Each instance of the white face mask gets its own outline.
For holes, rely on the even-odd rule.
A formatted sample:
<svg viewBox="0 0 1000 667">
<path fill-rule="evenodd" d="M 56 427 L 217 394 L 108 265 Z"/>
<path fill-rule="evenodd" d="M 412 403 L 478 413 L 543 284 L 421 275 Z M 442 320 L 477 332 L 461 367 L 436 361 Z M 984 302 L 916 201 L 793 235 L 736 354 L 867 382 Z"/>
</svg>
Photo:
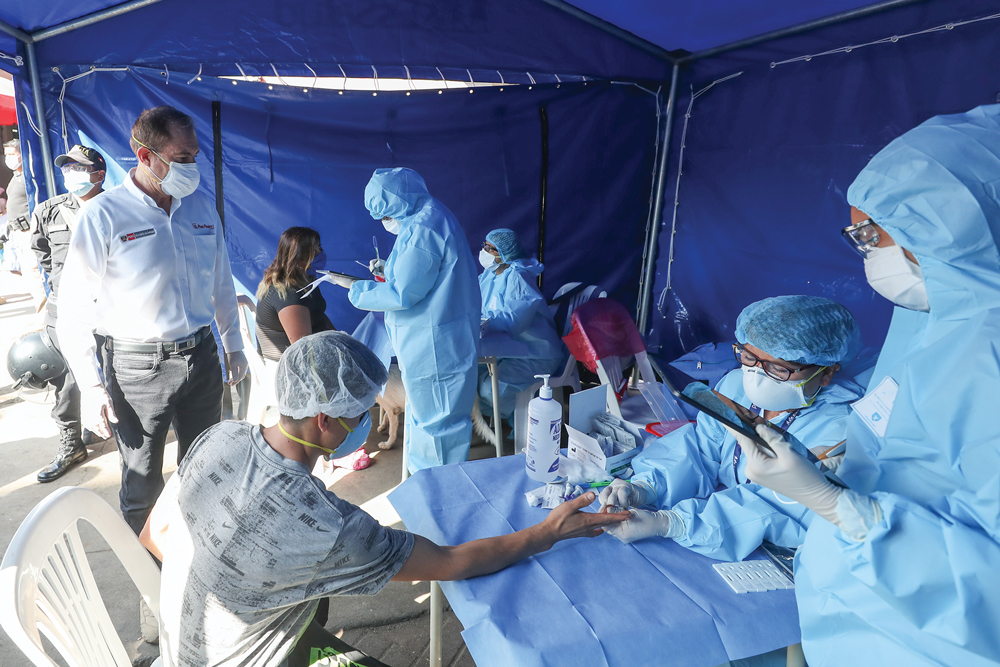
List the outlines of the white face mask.
<svg viewBox="0 0 1000 667">
<path fill-rule="evenodd" d="M 388 220 L 382 220 L 382 223 L 385 229 L 390 233 L 397 236 L 400 229 L 400 224 L 398 220 L 392 219 L 391 218 Z"/>
<path fill-rule="evenodd" d="M 194 193 L 197 189 L 200 182 L 200 173 L 195 163 L 185 163 L 169 162 L 156 152 L 140 142 L 133 135 L 132 139 L 149 151 L 169 167 L 168 173 L 163 179 L 157 178 L 153 172 L 140 162 L 140 164 L 152 178 L 159 182 L 161 190 L 165 194 L 175 198 L 181 199 Z"/>
<path fill-rule="evenodd" d="M 925 312 L 929 311 L 928 297 L 920 266 L 910 260 L 904 255 L 902 247 L 898 245 L 871 248 L 864 262 L 866 277 L 871 287 L 878 293 L 895 304 L 908 309 Z"/>
<path fill-rule="evenodd" d="M 779 381 L 767 376 L 761 368 L 743 366 L 743 386 L 746 394 L 753 404 L 765 410 L 772 411 L 785 411 L 810 406 L 818 393 L 819 389 L 810 397 L 805 397 L 804 386 L 827 367 L 821 367 L 810 377 L 801 381 Z"/>
<path fill-rule="evenodd" d="M 90 182 L 91 174 L 86 172 L 69 172 L 63 174 L 64 184 L 67 190 L 78 197 L 83 197 L 90 193 L 98 184 Z"/>
<path fill-rule="evenodd" d="M 19 155 L 6 155 L 4 160 L 6 167 L 12 171 L 16 171 L 21 165 L 21 160 Z"/>
<path fill-rule="evenodd" d="M 169 162 L 170 169 L 160 184 L 162 191 L 166 194 L 179 199 L 189 196 L 197 190 L 200 180 L 200 173 L 195 163 L 183 163 Z"/>
<path fill-rule="evenodd" d="M 493 269 L 496 265 L 496 257 L 482 248 L 479 253 L 479 261 L 482 266 L 486 269 Z"/>
</svg>

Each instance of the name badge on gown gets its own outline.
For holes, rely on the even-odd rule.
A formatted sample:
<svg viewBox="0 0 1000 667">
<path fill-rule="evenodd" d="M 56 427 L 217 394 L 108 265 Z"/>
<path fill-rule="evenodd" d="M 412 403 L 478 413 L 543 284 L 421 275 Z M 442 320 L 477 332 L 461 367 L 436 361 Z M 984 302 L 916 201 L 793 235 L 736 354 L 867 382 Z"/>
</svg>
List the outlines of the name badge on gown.
<svg viewBox="0 0 1000 667">
<path fill-rule="evenodd" d="M 884 437 L 889 419 L 898 390 L 898 385 L 895 380 L 887 376 L 870 393 L 860 400 L 852 404 L 853 409 L 871 431 L 879 437 Z"/>
</svg>

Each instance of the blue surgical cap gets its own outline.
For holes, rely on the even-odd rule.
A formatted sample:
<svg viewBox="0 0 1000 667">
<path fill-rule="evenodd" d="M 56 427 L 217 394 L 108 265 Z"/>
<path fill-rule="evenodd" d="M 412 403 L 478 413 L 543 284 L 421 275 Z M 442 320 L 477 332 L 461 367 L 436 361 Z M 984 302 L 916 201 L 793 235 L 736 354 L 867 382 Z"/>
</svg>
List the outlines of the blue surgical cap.
<svg viewBox="0 0 1000 667">
<path fill-rule="evenodd" d="M 399 167 L 376 169 L 365 189 L 365 203 L 372 217 L 376 220 L 388 217 L 401 221 L 417 212 L 430 198 L 426 185 L 422 177 L 412 169 Z"/>
<path fill-rule="evenodd" d="M 735 335 L 740 344 L 750 344 L 776 358 L 795 363 L 828 366 L 848 361 L 856 355 L 860 347 L 860 332 L 852 315 L 844 306 L 824 298 L 812 296 L 780 296 L 765 299 L 748 305 L 738 317 Z"/>
<path fill-rule="evenodd" d="M 513 260 L 525 258 L 527 256 L 520 244 L 514 231 L 506 228 L 500 228 L 490 232 L 486 237 L 487 241 L 495 246 L 498 251 L 503 262 L 507 263 Z"/>
</svg>

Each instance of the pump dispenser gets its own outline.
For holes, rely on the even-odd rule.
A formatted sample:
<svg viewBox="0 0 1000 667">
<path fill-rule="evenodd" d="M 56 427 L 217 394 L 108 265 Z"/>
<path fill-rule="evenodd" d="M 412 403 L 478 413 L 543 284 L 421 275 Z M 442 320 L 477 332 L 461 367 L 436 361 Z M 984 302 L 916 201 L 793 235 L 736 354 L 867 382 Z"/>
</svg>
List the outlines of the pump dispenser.
<svg viewBox="0 0 1000 667">
<path fill-rule="evenodd" d="M 544 381 L 538 396 L 530 401 L 528 407 L 528 422 L 526 456 L 526 473 L 533 480 L 544 483 L 555 481 L 559 475 L 559 458 L 562 423 L 562 407 L 560 403 L 552 399 L 552 390 L 548 383 L 550 375 L 535 375 Z"/>
</svg>

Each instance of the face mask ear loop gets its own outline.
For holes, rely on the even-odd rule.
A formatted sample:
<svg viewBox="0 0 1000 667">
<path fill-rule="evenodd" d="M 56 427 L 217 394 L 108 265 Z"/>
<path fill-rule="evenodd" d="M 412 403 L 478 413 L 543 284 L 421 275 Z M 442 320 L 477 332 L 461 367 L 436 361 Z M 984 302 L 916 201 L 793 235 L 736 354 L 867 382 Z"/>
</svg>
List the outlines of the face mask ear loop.
<svg viewBox="0 0 1000 667">
<path fill-rule="evenodd" d="M 814 378 L 822 372 L 829 368 L 828 366 L 822 366 L 808 378 L 795 386 L 799 387 L 803 387 Z M 812 397 L 810 397 L 804 407 L 808 407 L 811 406 L 819 392 L 822 387 L 819 387 Z"/>
<path fill-rule="evenodd" d="M 315 448 L 330 454 L 334 454 L 336 450 L 331 450 L 296 437 L 288 433 L 282 426 L 279 420 L 278 427 L 282 434 L 291 440 L 308 447 Z M 344 424 L 342 420 L 340 424 Z"/>
<path fill-rule="evenodd" d="M 145 148 L 155 155 L 169 167 L 170 167 L 170 163 L 162 158 L 158 153 L 141 142 L 132 135 L 130 135 L 133 141 L 142 147 Z M 165 179 L 161 179 L 157 177 L 140 161 L 138 163 L 149 176 L 154 179 L 158 184 L 162 184 Z"/>
</svg>

